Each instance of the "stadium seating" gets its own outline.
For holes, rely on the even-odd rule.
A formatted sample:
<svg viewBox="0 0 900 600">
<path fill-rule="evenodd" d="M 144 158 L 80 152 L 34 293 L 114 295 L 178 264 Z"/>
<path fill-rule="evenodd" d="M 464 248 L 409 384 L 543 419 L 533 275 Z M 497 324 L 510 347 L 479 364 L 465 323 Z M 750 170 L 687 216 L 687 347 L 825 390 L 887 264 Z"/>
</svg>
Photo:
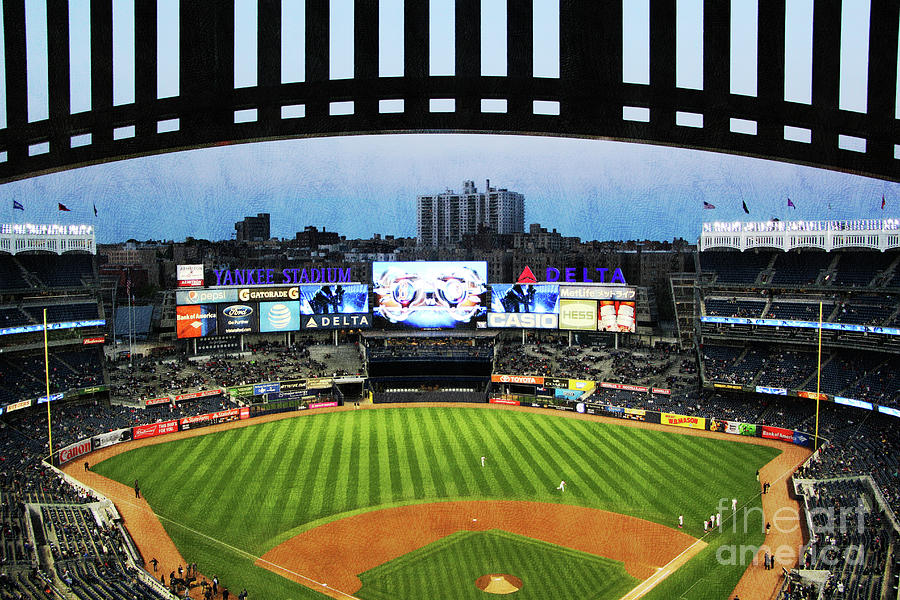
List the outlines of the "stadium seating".
<svg viewBox="0 0 900 600">
<path fill-rule="evenodd" d="M 87 254 L 66 254 L 62 255 L 48 254 L 18 254 L 15 258 L 28 272 L 33 274 L 41 283 L 48 287 L 55 288 L 83 287 L 86 279 L 89 283 L 93 278 L 92 256 Z"/>
<path fill-rule="evenodd" d="M 801 286 L 810 286 L 816 283 L 821 272 L 828 268 L 834 257 L 829 253 L 818 251 L 792 251 L 784 253 L 777 254 L 773 269 L 774 273 L 768 283 L 774 286 L 782 285 Z"/>
<path fill-rule="evenodd" d="M 750 318 L 760 318 L 766 304 L 765 300 L 749 300 L 741 298 L 724 299 L 722 298 L 705 298 L 706 314 L 712 316 L 720 316 Z"/>
<path fill-rule="evenodd" d="M 767 267 L 773 256 L 769 253 L 709 251 L 700 253 L 699 257 L 701 272 L 716 273 L 716 284 L 751 284 L 757 281 L 762 270 Z"/>
<path fill-rule="evenodd" d="M 22 269 L 13 256 L 0 254 L 0 289 L 7 291 L 25 290 L 31 287 L 25 278 Z"/>
</svg>

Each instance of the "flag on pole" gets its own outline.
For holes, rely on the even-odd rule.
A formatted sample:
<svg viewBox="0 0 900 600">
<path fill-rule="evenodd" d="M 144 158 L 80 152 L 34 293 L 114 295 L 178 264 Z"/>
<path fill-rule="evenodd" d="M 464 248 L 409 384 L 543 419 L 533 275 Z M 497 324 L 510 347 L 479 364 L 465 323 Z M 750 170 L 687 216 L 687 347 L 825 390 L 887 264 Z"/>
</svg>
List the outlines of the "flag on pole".
<svg viewBox="0 0 900 600">
<path fill-rule="evenodd" d="M 742 201 L 742 205 L 743 209 L 746 214 L 749 214 L 750 212 L 747 206 L 745 201 Z"/>
<path fill-rule="evenodd" d="M 93 210 L 95 217 L 98 216 L 98 212 L 95 202 L 93 205 Z"/>
<path fill-rule="evenodd" d="M 19 202 L 15 200 L 13 200 L 13 209 L 16 210 L 20 210 L 24 211 L 24 205 Z"/>
<path fill-rule="evenodd" d="M 789 197 L 787 200 L 787 206 L 792 208 L 796 209 L 796 207 L 795 205 Z"/>
<path fill-rule="evenodd" d="M 62 203 L 58 203 L 58 210 L 64 212 L 71 212 L 71 209 L 70 209 L 63 204 Z"/>
<path fill-rule="evenodd" d="M 881 209 L 884 210 L 886 203 L 885 197 L 884 194 L 882 196 Z"/>
<path fill-rule="evenodd" d="M 703 201 L 703 209 L 714 209 L 716 208 L 715 205 L 705 201 Z"/>
</svg>

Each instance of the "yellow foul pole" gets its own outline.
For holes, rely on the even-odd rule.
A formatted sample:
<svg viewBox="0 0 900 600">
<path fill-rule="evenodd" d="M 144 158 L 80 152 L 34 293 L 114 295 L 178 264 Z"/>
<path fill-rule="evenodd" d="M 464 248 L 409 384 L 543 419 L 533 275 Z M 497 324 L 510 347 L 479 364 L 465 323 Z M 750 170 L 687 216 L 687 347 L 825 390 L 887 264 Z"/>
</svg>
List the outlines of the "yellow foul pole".
<svg viewBox="0 0 900 600">
<path fill-rule="evenodd" d="M 816 408 L 815 431 L 815 439 L 813 448 L 814 450 L 818 448 L 819 413 L 820 403 L 821 366 L 822 364 L 822 340 L 823 318 L 823 302 L 821 300 L 819 306 L 819 318 L 818 341 L 817 388 L 816 386 Z"/>
<path fill-rule="evenodd" d="M 53 458 L 52 429 L 51 425 L 50 398 L 49 366 L 48 351 L 47 322 L 47 309 L 43 308 L 43 315 L 44 348 L 45 360 L 45 378 L 46 388 L 47 410 L 47 417 L 48 433 L 50 458 L 52 464 Z"/>
</svg>

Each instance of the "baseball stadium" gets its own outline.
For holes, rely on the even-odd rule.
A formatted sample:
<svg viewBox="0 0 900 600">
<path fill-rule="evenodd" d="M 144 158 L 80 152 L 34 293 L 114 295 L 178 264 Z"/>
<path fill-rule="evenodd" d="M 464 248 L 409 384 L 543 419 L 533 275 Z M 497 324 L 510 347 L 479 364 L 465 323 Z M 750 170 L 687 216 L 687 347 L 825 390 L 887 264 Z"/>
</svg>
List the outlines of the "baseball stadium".
<svg viewBox="0 0 900 600">
<path fill-rule="evenodd" d="M 349 0 L 5 1 L 0 10 L 0 191 L 0 453 L 0 600 L 310 600 L 523 599 L 548 600 L 900 600 L 900 135 L 900 4 L 892 0 L 801 1 Z"/>
</svg>

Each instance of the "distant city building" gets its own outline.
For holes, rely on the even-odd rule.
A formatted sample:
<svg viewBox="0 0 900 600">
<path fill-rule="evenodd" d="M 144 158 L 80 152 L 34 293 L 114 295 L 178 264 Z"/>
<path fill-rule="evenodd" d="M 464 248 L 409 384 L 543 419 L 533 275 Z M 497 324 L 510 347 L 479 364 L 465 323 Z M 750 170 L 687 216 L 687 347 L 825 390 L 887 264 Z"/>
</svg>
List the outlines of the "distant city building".
<svg viewBox="0 0 900 600">
<path fill-rule="evenodd" d="M 464 236 L 478 234 L 486 229 L 498 235 L 519 233 L 524 231 L 524 195 L 501 188 L 490 187 L 490 180 L 486 180 L 486 188 L 484 192 L 478 192 L 472 180 L 464 181 L 463 193 L 457 193 L 451 190 L 435 195 L 421 195 L 417 197 L 417 245 L 436 247 L 449 244 L 454 245 L 460 243 Z"/>
<path fill-rule="evenodd" d="M 302 232 L 297 232 L 295 238 L 301 248 L 317 249 L 321 246 L 326 246 L 339 244 L 341 240 L 339 234 L 335 232 L 329 232 L 324 229 L 320 231 L 314 226 L 306 226 Z"/>
<path fill-rule="evenodd" d="M 235 223 L 236 239 L 237 243 L 264 241 L 270 239 L 270 213 L 259 213 L 256 217 L 250 216 L 241 221 Z"/>
</svg>

